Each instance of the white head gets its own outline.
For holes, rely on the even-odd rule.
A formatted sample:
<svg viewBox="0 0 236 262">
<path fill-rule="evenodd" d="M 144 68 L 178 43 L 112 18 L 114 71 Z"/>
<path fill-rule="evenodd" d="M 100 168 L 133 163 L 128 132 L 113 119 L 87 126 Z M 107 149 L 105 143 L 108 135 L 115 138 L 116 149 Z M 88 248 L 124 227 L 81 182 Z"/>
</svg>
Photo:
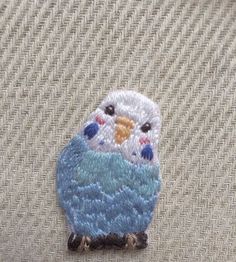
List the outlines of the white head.
<svg viewBox="0 0 236 262">
<path fill-rule="evenodd" d="M 128 160 L 134 163 L 158 163 L 158 159 L 157 146 L 159 141 L 160 125 L 160 113 L 158 105 L 146 97 L 134 91 L 122 91 L 113 91 L 106 97 L 95 111 L 91 113 L 88 120 L 84 125 L 81 131 L 91 148 L 97 151 L 110 152 L 119 152 Z"/>
</svg>

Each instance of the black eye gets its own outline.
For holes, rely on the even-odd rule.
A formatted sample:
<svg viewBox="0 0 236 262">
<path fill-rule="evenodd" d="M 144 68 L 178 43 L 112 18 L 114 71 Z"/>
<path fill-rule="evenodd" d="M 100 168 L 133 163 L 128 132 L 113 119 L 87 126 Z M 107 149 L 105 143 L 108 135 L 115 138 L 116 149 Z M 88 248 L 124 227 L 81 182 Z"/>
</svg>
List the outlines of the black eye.
<svg viewBox="0 0 236 262">
<path fill-rule="evenodd" d="M 114 115 L 115 112 L 114 107 L 113 105 L 108 105 L 110 106 L 106 106 L 105 110 L 105 114 L 112 115 L 110 116 Z"/>
<path fill-rule="evenodd" d="M 146 133 L 147 132 L 151 129 L 151 124 L 148 122 L 147 122 L 141 126 L 141 128 L 142 132 Z"/>
</svg>

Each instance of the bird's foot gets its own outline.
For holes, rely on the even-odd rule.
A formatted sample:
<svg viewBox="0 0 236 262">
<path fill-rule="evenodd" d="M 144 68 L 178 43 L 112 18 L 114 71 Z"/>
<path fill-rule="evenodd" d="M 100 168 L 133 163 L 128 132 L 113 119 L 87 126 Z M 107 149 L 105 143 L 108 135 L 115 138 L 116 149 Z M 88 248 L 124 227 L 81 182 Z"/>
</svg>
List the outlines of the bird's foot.
<svg viewBox="0 0 236 262">
<path fill-rule="evenodd" d="M 82 238 L 82 236 L 78 235 L 76 235 L 76 234 L 72 232 L 68 239 L 68 244 L 67 242 L 68 249 L 72 251 L 76 251 L 78 248 L 81 242 Z"/>
<path fill-rule="evenodd" d="M 113 248 L 120 249 L 124 248 L 131 249 L 142 249 L 147 247 L 147 234 L 144 232 L 139 232 L 137 233 L 131 233 L 127 234 L 122 237 L 112 233 L 106 236 L 100 236 L 95 238 L 91 238 L 87 236 L 83 236 L 72 233 L 71 234 L 68 240 L 68 249 L 72 251 L 76 251 L 78 250 L 83 251 L 99 249 L 108 248 Z"/>
<path fill-rule="evenodd" d="M 125 241 L 125 237 L 122 237 L 114 233 L 110 233 L 110 234 L 93 238 L 91 242 L 90 248 L 91 250 L 107 248 L 106 249 L 114 248 L 117 249 L 121 249 L 125 247 L 126 242 Z"/>
<path fill-rule="evenodd" d="M 78 249 L 82 251 L 86 251 L 89 250 L 90 246 L 91 240 L 88 236 L 84 236 L 78 235 L 72 232 L 68 240 L 68 249 L 72 251 L 77 251 Z"/>
<path fill-rule="evenodd" d="M 130 233 L 126 235 L 126 246 L 124 246 L 128 249 L 143 249 L 147 247 L 147 234 L 144 232 L 140 232 L 136 233 Z"/>
<path fill-rule="evenodd" d="M 79 247 L 80 250 L 83 251 L 88 251 L 90 249 L 90 245 L 91 241 L 90 237 L 86 236 L 83 236 L 82 239 L 81 243 Z"/>
</svg>

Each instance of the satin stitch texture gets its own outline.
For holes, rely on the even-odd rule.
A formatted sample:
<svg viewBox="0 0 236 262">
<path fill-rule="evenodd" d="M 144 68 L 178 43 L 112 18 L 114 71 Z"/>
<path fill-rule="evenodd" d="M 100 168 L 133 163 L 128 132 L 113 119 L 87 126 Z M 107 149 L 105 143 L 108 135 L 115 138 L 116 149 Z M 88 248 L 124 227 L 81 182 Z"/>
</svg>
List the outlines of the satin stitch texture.
<svg viewBox="0 0 236 262">
<path fill-rule="evenodd" d="M 147 247 L 147 236 L 146 231 L 152 219 L 154 209 L 159 196 L 161 186 L 160 169 L 158 154 L 158 147 L 161 121 L 159 106 L 146 97 L 136 92 L 120 90 L 112 92 L 104 99 L 95 111 L 91 113 L 79 132 L 65 147 L 59 155 L 56 172 L 57 178 L 57 190 L 60 203 L 65 212 L 71 233 L 67 243 L 69 250 L 89 250 L 114 247 L 119 248 L 134 248 L 141 249 Z"/>
</svg>

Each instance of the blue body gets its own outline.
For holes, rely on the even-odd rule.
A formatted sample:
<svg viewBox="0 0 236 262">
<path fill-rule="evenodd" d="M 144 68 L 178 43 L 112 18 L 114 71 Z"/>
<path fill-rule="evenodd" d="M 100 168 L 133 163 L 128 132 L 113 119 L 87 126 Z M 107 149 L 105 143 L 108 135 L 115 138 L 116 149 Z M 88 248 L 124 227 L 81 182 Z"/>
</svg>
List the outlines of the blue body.
<svg viewBox="0 0 236 262">
<path fill-rule="evenodd" d="M 102 152 L 98 152 L 90 149 L 82 136 L 78 135 L 72 139 L 59 156 L 57 167 L 57 187 L 60 203 L 64 209 L 69 223 L 73 232 L 82 235 L 94 237 L 111 233 L 122 235 L 146 230 L 148 225 L 151 221 L 153 212 L 160 188 L 159 166 L 149 165 L 140 165 L 134 164 L 124 159 L 120 153 Z"/>
</svg>

